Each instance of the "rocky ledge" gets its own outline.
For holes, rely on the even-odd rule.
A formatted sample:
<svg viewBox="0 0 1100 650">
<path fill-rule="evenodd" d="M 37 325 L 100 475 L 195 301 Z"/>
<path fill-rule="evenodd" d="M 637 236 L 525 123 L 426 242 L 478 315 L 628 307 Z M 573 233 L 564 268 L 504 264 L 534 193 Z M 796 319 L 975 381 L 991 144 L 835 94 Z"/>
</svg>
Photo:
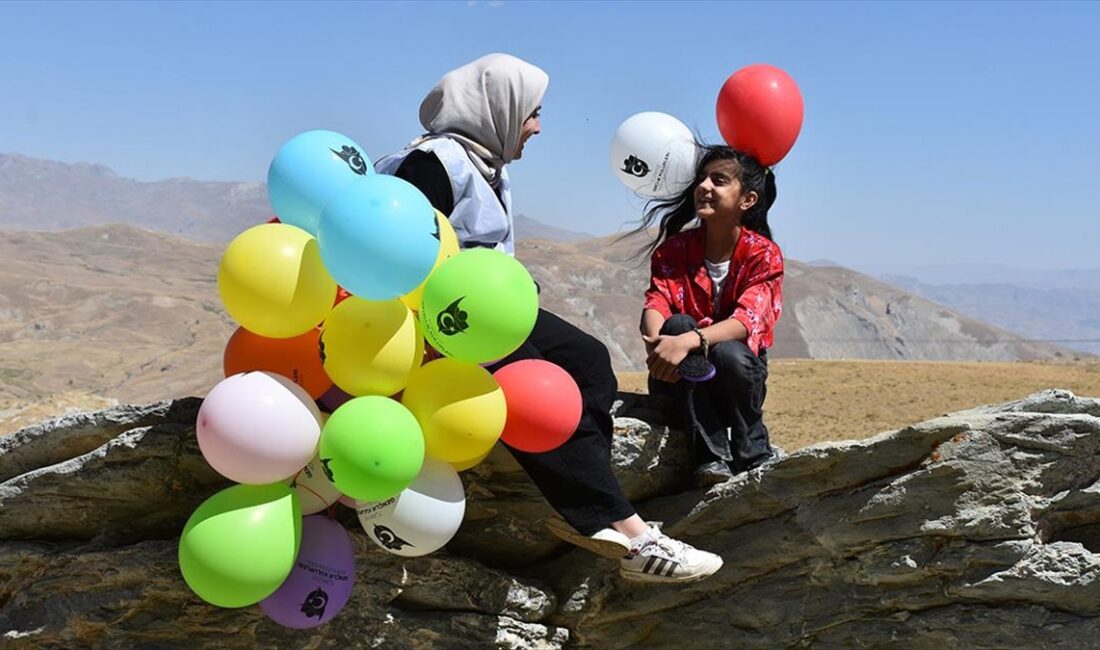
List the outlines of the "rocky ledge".
<svg viewBox="0 0 1100 650">
<path fill-rule="evenodd" d="M 177 535 L 198 503 L 226 485 L 199 455 L 193 427 L 200 400 L 193 398 L 65 416 L 0 438 L 0 647 L 428 648 L 691 647 L 877 647 L 900 644 L 908 648 L 1096 647 L 1100 625 L 1100 401 L 1053 389 L 1011 403 L 955 413 L 860 441 L 814 445 L 707 491 L 690 489 L 686 441 L 660 421 L 641 396 L 623 395 L 618 410 L 614 457 L 616 471 L 643 515 L 697 546 L 722 553 L 726 566 L 708 581 L 686 586 L 639 586 L 620 580 L 614 563 L 559 544 L 542 526 L 552 512 L 507 453 L 497 448 L 486 463 L 463 474 L 468 494 L 467 522 L 446 550 L 426 558 L 402 559 L 379 550 L 360 532 L 350 509 L 337 513 L 354 533 L 359 570 L 353 600 L 329 625 L 308 632 L 284 629 L 266 620 L 257 607 L 226 611 L 203 604 L 183 583 L 176 564 Z"/>
</svg>

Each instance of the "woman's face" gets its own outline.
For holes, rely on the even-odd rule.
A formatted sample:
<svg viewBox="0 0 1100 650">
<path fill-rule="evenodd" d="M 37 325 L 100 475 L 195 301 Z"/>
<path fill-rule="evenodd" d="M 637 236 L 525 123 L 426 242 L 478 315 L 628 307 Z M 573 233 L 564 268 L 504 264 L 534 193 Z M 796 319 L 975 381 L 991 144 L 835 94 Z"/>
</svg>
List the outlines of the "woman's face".
<svg viewBox="0 0 1100 650">
<path fill-rule="evenodd" d="M 526 141 L 531 137 L 541 132 L 540 115 L 541 105 L 525 121 L 522 126 L 519 142 L 515 153 L 512 160 L 517 160 L 521 158 Z"/>
<path fill-rule="evenodd" d="M 755 204 L 758 195 L 753 191 L 743 193 L 738 174 L 739 170 L 737 161 L 725 159 L 712 161 L 705 166 L 701 175 L 701 180 L 694 191 L 694 202 L 697 215 L 705 221 L 715 218 L 724 219 L 738 217 Z"/>
</svg>

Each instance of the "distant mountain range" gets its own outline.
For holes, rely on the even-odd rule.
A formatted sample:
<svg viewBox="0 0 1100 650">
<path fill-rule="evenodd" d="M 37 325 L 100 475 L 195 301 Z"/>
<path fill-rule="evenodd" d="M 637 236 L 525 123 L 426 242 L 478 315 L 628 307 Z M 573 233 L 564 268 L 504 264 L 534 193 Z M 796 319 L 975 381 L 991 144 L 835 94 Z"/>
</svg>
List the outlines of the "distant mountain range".
<svg viewBox="0 0 1100 650">
<path fill-rule="evenodd" d="M 24 230 L 51 231 L 112 223 L 124 223 L 206 242 L 227 242 L 246 228 L 269 219 L 273 214 L 264 183 L 209 182 L 183 178 L 144 182 L 120 176 L 106 166 L 86 163 L 66 163 L 0 153 L 0 227 Z M 515 219 L 516 236 L 570 242 L 591 238 L 588 234 L 578 233 L 548 225 L 519 214 Z"/>
<path fill-rule="evenodd" d="M 939 303 L 968 316 L 1014 331 L 1031 340 L 1046 341 L 1081 352 L 1100 356 L 1100 268 L 1053 270 L 1019 268 L 1001 264 L 966 263 L 938 265 L 860 265 L 860 271 L 877 277 L 883 281 Z"/>
<path fill-rule="evenodd" d="M 189 360 L 219 355 L 225 338 L 209 343 L 213 331 L 227 336 L 233 327 L 219 306 L 213 280 L 222 244 L 247 227 L 267 219 L 270 211 L 262 184 L 212 183 L 181 179 L 146 183 L 124 178 L 99 165 L 59 163 L 0 154 L 0 229 L 51 231 L 92 224 L 96 227 L 47 234 L 5 233 L 0 266 L 0 343 L 0 376 L 31 377 L 59 362 L 70 368 L 84 364 L 105 378 L 124 371 L 133 377 L 159 363 L 178 368 Z M 830 263 L 804 264 L 788 259 L 784 313 L 778 327 L 773 357 L 912 359 L 1032 360 L 1073 356 L 1065 347 L 1032 342 L 915 294 Z M 629 259 L 641 242 L 589 237 L 518 216 L 518 256 L 541 284 L 543 305 L 598 336 L 609 346 L 616 367 L 625 371 L 645 368 L 637 328 L 642 293 L 649 279 L 646 264 Z M 47 348 L 63 352 L 64 359 L 52 360 Z M 136 227 L 103 226 L 112 222 L 130 223 Z M 192 243 L 173 235 L 219 244 Z M 54 341 L 44 349 L 30 341 Z"/>
</svg>

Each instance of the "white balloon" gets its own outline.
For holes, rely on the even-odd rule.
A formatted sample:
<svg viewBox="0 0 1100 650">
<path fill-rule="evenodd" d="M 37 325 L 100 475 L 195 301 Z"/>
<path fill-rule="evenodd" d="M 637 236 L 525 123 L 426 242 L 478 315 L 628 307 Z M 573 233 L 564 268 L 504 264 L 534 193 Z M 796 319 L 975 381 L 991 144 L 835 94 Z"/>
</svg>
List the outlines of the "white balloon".
<svg viewBox="0 0 1100 650">
<path fill-rule="evenodd" d="M 425 459 L 421 472 L 408 487 L 396 496 L 380 502 L 358 502 L 357 513 L 361 524 L 373 542 L 389 552 L 400 556 L 413 557 L 429 554 L 444 546 L 458 531 L 465 513 L 465 495 L 463 485 L 455 469 L 446 463 L 429 457 Z"/>
<path fill-rule="evenodd" d="M 643 112 L 630 117 L 619 126 L 612 139 L 610 158 L 611 164 L 617 178 L 632 191 L 649 198 L 664 198 L 674 196 L 688 187 L 694 178 L 697 153 L 694 137 L 688 127 L 671 115 L 658 112 Z"/>
<path fill-rule="evenodd" d="M 318 456 L 315 456 L 313 460 L 302 469 L 292 480 L 291 484 L 298 496 L 303 516 L 318 513 L 339 501 L 342 495 L 324 473 L 323 467 Z"/>
</svg>

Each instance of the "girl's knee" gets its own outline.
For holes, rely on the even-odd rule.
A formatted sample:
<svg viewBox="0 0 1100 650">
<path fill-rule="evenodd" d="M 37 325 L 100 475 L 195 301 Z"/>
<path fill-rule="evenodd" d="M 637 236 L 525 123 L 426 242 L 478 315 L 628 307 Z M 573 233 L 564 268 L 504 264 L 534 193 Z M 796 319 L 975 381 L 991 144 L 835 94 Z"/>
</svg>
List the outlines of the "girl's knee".
<svg viewBox="0 0 1100 650">
<path fill-rule="evenodd" d="M 666 320 L 661 329 L 659 334 L 666 335 L 677 335 L 692 331 L 697 326 L 697 322 L 692 318 L 685 314 L 675 314 Z"/>
<path fill-rule="evenodd" d="M 729 373 L 741 382 L 748 383 L 755 382 L 764 375 L 761 371 L 762 363 L 758 357 L 751 350 L 744 341 L 726 341 L 713 346 L 711 353 L 711 360 L 717 367 L 720 372 Z"/>
</svg>

